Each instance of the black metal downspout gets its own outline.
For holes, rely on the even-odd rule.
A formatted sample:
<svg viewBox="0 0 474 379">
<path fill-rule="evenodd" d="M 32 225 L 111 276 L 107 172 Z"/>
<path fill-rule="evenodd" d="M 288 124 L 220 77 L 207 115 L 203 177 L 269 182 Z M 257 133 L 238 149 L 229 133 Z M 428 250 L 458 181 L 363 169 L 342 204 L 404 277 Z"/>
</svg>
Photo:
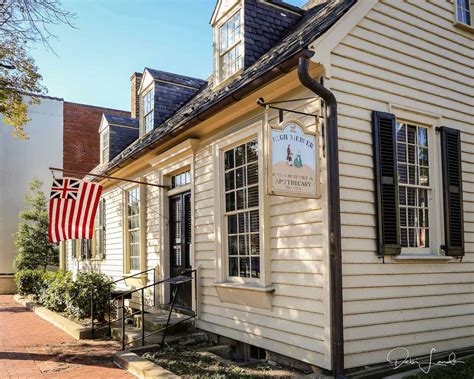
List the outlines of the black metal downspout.
<svg viewBox="0 0 474 379">
<path fill-rule="evenodd" d="M 298 76 L 301 83 L 325 101 L 326 105 L 326 136 L 327 158 L 327 194 L 329 233 L 330 277 L 331 330 L 331 350 L 333 371 L 336 378 L 344 378 L 344 356 L 342 276 L 341 237 L 340 205 L 339 170 L 338 147 L 337 110 L 337 102 L 333 93 L 309 75 L 310 58 L 315 54 L 307 49 L 299 59 L 298 70 Z"/>
</svg>

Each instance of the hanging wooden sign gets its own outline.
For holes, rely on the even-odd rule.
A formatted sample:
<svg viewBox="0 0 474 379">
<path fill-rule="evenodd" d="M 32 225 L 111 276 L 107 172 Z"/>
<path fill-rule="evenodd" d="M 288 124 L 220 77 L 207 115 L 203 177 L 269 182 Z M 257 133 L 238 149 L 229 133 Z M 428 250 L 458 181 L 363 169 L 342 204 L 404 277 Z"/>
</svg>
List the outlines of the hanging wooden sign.
<svg viewBox="0 0 474 379">
<path fill-rule="evenodd" d="M 306 127 L 300 122 L 296 120 L 291 120 L 285 122 L 278 126 L 271 125 L 268 135 L 269 156 L 268 173 L 268 189 L 270 194 L 287 196 L 316 198 L 320 196 L 319 168 L 319 141 L 317 133 L 308 131 Z"/>
</svg>

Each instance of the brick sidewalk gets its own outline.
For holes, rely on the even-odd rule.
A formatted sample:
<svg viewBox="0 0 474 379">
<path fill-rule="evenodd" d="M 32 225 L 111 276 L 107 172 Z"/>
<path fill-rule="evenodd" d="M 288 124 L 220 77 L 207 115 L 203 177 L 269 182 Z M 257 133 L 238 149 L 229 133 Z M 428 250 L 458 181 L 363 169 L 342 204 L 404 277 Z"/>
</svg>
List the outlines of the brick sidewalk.
<svg viewBox="0 0 474 379">
<path fill-rule="evenodd" d="M 135 378 L 131 374 L 115 366 L 112 360 L 113 353 L 119 348 L 115 342 L 93 341 L 78 341 L 39 317 L 35 314 L 14 301 L 12 296 L 6 295 L 0 295 L 0 378 L 28 378 L 28 379 L 49 377 L 56 378 L 86 378 L 90 379 L 103 378 Z"/>
</svg>

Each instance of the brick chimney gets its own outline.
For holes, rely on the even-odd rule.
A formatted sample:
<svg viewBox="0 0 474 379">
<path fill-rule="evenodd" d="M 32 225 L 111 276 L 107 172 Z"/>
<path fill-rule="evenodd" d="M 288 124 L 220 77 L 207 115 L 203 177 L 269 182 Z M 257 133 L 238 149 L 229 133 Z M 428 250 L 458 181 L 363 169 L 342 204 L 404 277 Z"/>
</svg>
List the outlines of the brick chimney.
<svg viewBox="0 0 474 379">
<path fill-rule="evenodd" d="M 140 86 L 142 78 L 142 73 L 134 72 L 136 73 L 133 73 L 130 79 L 131 85 L 131 118 L 138 118 L 139 116 L 139 109 L 140 103 L 138 93 Z"/>
</svg>

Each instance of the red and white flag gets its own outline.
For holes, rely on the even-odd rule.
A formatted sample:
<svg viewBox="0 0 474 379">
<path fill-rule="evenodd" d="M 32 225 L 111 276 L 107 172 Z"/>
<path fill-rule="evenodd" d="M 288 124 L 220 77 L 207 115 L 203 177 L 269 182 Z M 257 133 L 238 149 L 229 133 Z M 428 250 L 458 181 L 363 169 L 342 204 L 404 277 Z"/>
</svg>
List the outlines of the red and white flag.
<svg viewBox="0 0 474 379">
<path fill-rule="evenodd" d="M 49 207 L 49 226 L 48 233 L 50 242 L 55 243 L 60 241 L 78 239 L 92 239 L 94 220 L 102 190 L 102 186 L 98 184 L 72 178 L 53 179 Z"/>
</svg>

